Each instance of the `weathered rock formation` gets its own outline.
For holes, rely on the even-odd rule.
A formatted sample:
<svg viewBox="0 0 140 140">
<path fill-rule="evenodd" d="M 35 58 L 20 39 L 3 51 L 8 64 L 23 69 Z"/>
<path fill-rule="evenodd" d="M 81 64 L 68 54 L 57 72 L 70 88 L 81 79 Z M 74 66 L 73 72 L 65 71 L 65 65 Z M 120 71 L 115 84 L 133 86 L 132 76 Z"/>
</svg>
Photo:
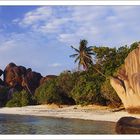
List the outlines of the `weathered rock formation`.
<svg viewBox="0 0 140 140">
<path fill-rule="evenodd" d="M 110 80 L 110 82 L 112 86 L 115 90 L 122 101 L 122 104 L 123 102 L 125 108 L 131 113 L 139 113 L 140 111 L 140 46 L 134 50 L 130 53 L 129 54 L 125 60 L 124 67 L 122 67 L 118 73 L 118 76 L 116 77 L 112 77 Z"/>
<path fill-rule="evenodd" d="M 117 134 L 140 134 L 140 119 L 139 119 L 132 117 L 122 117 L 116 124 L 116 130 Z"/>
<path fill-rule="evenodd" d="M 11 63 L 7 65 L 4 71 L 4 81 L 5 85 L 11 88 L 23 89 L 22 88 L 22 83 L 21 85 L 22 81 L 22 76 L 25 76 L 26 74 L 26 68 L 21 66 L 16 66 L 16 64 L 12 63 Z"/>
<path fill-rule="evenodd" d="M 33 93 L 34 93 L 35 89 L 40 85 L 40 81 L 42 77 L 40 73 L 34 72 L 29 68 L 29 69 L 24 68 L 26 67 L 20 66 L 15 65 L 17 64 L 11 63 L 7 65 L 4 71 L 4 84 L 9 87 L 12 88 L 14 88 L 18 90 L 26 89 L 28 92 Z"/>
<path fill-rule="evenodd" d="M 42 78 L 41 74 L 33 71 L 28 71 L 28 69 L 25 76 L 23 76 L 22 80 L 23 78 L 22 83 L 22 87 L 23 87 L 31 93 L 34 93 L 36 88 L 39 87 L 41 78 Z"/>
</svg>

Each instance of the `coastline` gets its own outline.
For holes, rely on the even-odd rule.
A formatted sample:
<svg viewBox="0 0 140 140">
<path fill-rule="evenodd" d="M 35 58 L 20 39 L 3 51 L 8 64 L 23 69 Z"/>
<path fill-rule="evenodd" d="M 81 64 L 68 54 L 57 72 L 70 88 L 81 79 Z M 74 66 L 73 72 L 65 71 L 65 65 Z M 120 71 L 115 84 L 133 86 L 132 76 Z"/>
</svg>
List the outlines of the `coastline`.
<svg viewBox="0 0 140 140">
<path fill-rule="evenodd" d="M 10 108 L 6 107 L 0 108 L 0 114 L 10 114 L 25 115 L 50 117 L 65 118 L 90 120 L 101 121 L 117 122 L 121 117 L 128 116 L 132 116 L 138 118 L 140 118 L 140 114 L 131 114 L 127 113 L 125 110 L 117 111 L 113 110 L 115 109 L 111 109 L 108 107 L 104 106 L 90 105 L 81 107 L 80 105 L 66 106 L 67 105 L 60 106 L 54 105 L 55 104 L 51 105 L 42 105 L 32 106 L 18 107 L 14 107 Z"/>
</svg>

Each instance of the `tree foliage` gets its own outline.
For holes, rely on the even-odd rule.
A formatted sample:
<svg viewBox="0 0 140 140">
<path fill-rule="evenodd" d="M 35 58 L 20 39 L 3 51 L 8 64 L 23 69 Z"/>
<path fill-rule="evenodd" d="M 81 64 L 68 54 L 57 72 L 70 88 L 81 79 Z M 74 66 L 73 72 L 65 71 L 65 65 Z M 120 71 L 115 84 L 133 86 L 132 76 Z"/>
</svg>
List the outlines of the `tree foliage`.
<svg viewBox="0 0 140 140">
<path fill-rule="evenodd" d="M 107 80 L 101 85 L 101 88 L 100 92 L 102 96 L 106 99 L 108 103 L 106 104 L 109 104 L 113 106 L 113 107 L 117 107 L 121 105 L 122 103 L 120 99 L 113 88 L 110 84 L 110 82 L 111 81 Z"/>
<path fill-rule="evenodd" d="M 73 104 L 74 100 L 72 99 L 71 98 L 71 97 L 64 92 L 63 88 L 59 85 L 57 80 L 55 79 L 51 79 L 53 80 L 50 80 L 45 83 L 38 88 L 35 93 L 35 97 L 38 102 L 38 104 L 48 104 L 52 103 L 61 104 Z"/>
<path fill-rule="evenodd" d="M 0 88 L 0 107 L 2 107 L 6 105 L 8 98 L 8 88 L 3 86 L 1 87 Z"/>
<path fill-rule="evenodd" d="M 78 81 L 75 86 L 71 92 L 71 94 L 77 105 L 78 104 L 86 105 L 89 104 L 96 104 L 105 105 L 106 103 L 105 99 L 101 96 L 100 91 L 100 83 L 102 80 L 102 79 L 98 74 L 96 75 L 92 75 L 88 74 L 90 75 L 82 75 L 80 76 Z"/>
<path fill-rule="evenodd" d="M 81 40 L 80 42 L 79 49 L 77 49 L 72 46 L 70 47 L 75 50 L 76 53 L 69 56 L 75 58 L 76 58 L 75 61 L 75 63 L 78 62 L 78 69 L 80 69 L 80 66 L 84 66 L 82 67 L 86 70 L 93 64 L 92 60 L 92 56 L 90 55 L 93 55 L 92 46 L 91 47 L 87 47 L 88 42 L 86 41 L 88 40 Z"/>
<path fill-rule="evenodd" d="M 7 102 L 6 106 L 9 107 L 18 107 L 30 105 L 34 104 L 34 99 L 32 95 L 24 90 L 20 91 L 22 92 L 17 92 L 13 93 L 12 98 Z"/>
<path fill-rule="evenodd" d="M 114 90 L 111 86 L 109 80 L 111 76 L 115 76 L 118 70 L 123 67 L 124 61 L 128 54 L 136 48 L 137 48 L 140 42 L 136 42 L 129 46 L 125 45 L 125 46 L 111 48 L 102 46 L 102 47 L 93 46 L 87 47 L 88 42 L 85 40 L 80 40 L 80 44 L 78 49 L 71 46 L 75 51 L 76 53 L 71 55 L 70 57 L 75 58 L 75 62 L 78 62 L 78 67 L 82 66 L 87 71 L 74 71 L 76 72 L 66 71 L 62 72 L 57 78 L 48 80 L 43 84 L 38 87 L 33 95 L 23 90 L 19 92 L 15 92 L 10 100 L 8 98 L 8 88 L 0 87 L 0 106 L 6 106 L 10 107 L 17 106 L 15 107 L 36 104 L 46 104 L 50 103 L 63 104 L 83 104 L 81 105 L 94 104 L 106 105 L 110 104 L 116 107 L 121 106 L 121 101 Z"/>
</svg>

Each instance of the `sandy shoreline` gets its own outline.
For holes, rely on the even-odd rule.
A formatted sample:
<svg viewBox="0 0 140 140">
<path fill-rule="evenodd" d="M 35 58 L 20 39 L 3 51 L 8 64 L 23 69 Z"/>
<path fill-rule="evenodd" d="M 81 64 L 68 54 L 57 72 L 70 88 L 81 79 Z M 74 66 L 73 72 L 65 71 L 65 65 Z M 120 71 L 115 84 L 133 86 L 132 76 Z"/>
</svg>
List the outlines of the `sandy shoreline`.
<svg viewBox="0 0 140 140">
<path fill-rule="evenodd" d="M 55 105 L 38 105 L 36 106 L 16 107 L 11 108 L 3 107 L 5 108 L 0 108 L 0 114 L 12 114 L 25 115 L 42 116 L 52 117 L 67 118 L 72 118 L 90 120 L 107 121 L 115 122 L 119 120 L 122 117 L 127 116 L 131 116 L 135 117 L 140 118 L 140 114 L 130 114 L 125 111 L 125 110 L 114 112 L 112 111 L 114 110 L 107 107 L 104 107 L 93 105 L 83 107 L 79 106 L 59 106 L 59 107 Z"/>
</svg>

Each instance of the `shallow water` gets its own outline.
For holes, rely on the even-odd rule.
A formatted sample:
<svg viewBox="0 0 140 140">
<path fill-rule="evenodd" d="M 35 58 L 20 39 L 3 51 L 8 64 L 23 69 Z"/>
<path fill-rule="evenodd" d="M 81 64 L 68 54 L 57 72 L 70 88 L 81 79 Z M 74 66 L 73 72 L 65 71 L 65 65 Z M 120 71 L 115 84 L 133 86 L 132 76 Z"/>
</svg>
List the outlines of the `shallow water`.
<svg viewBox="0 0 140 140">
<path fill-rule="evenodd" d="M 115 123 L 102 121 L 92 121 L 76 119 L 68 119 L 58 118 L 42 117 L 30 116 L 14 115 L 10 115 L 0 114 L 0 134 L 115 134 Z"/>
</svg>

